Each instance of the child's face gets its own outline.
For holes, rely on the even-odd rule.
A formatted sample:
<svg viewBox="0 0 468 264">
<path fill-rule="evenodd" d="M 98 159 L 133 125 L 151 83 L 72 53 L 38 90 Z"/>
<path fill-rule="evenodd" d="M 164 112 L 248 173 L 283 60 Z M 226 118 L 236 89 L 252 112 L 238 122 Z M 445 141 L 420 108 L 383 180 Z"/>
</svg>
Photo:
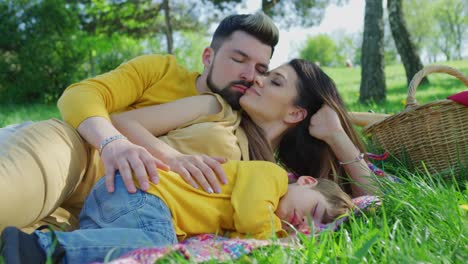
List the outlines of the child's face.
<svg viewBox="0 0 468 264">
<path fill-rule="evenodd" d="M 288 222 L 297 228 L 308 224 L 308 219 L 312 220 L 315 224 L 319 224 L 323 222 L 326 210 L 329 205 L 324 196 L 318 191 L 312 188 L 318 183 L 315 178 L 308 176 L 301 176 L 296 183 L 290 184 L 288 187 L 288 192 L 281 199 L 275 214 L 281 219 Z"/>
</svg>

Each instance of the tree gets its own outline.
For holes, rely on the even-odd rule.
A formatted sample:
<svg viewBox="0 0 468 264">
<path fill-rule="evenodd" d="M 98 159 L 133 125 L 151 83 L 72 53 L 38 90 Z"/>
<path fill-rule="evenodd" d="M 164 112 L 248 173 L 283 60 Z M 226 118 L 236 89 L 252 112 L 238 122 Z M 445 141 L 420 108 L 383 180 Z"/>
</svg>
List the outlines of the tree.
<svg viewBox="0 0 468 264">
<path fill-rule="evenodd" d="M 0 2 L 0 10 L 2 14 L 0 24 L 9 27 L 1 29 L 7 36 L 11 36 L 11 40 L 3 40 L 0 49 L 0 67 L 3 68 L 0 75 L 0 80 L 2 87 L 0 94 L 1 101 L 46 102 L 52 102 L 56 99 L 67 85 L 79 78 L 83 77 L 80 68 L 82 64 L 85 51 L 80 47 L 75 45 L 75 40 L 80 37 L 78 20 L 75 14 L 66 4 L 64 0 L 44 0 L 35 2 L 21 1 Z"/>
<path fill-rule="evenodd" d="M 403 3 L 403 9 L 409 32 L 410 30 L 413 42 L 420 51 L 424 53 L 431 62 L 434 62 L 440 58 L 439 53 L 444 54 L 445 59 L 449 60 L 453 58 L 461 59 L 462 55 L 463 43 L 468 24 L 468 6 L 461 0 L 437 0 L 433 1 L 417 0 L 405 0 Z"/>
<path fill-rule="evenodd" d="M 411 40 L 410 34 L 408 31 L 402 10 L 402 0 L 387 0 L 387 6 L 390 26 L 394 41 L 401 59 L 403 63 L 405 69 L 407 80 L 407 84 L 409 84 L 415 74 L 423 68 L 421 60 L 415 46 L 414 45 Z M 421 83 L 428 83 L 427 78 L 424 78 Z"/>
<path fill-rule="evenodd" d="M 359 64 L 360 62 L 359 60 L 355 60 L 357 52 L 357 47 L 362 42 L 356 42 L 355 34 L 347 34 L 345 31 L 339 30 L 332 33 L 331 37 L 336 45 L 336 55 L 335 60 L 337 66 L 347 66 L 345 65 L 351 66 Z"/>
<path fill-rule="evenodd" d="M 397 49 L 395 45 L 395 42 L 392 36 L 390 26 L 388 20 L 388 13 L 385 13 L 386 10 L 384 10 L 384 50 L 385 66 L 390 65 L 395 63 L 398 62 L 398 53 Z"/>
<path fill-rule="evenodd" d="M 325 66 L 329 66 L 333 63 L 337 62 L 337 49 L 335 44 L 333 40 L 325 34 L 321 34 L 316 36 L 307 38 L 305 46 L 300 50 L 299 55 L 302 58 L 308 60 L 312 62 L 320 62 L 320 65 Z"/>
<path fill-rule="evenodd" d="M 169 4 L 169 0 L 163 0 L 162 8 L 164 9 L 165 19 L 165 32 L 167 43 L 167 51 L 170 55 L 171 54 L 173 53 L 173 32 L 172 28 L 170 11 L 171 9 Z"/>
<path fill-rule="evenodd" d="M 270 16 L 281 25 L 287 28 L 293 26 L 302 26 L 307 27 L 319 24 L 322 20 L 327 6 L 333 3 L 340 4 L 345 1 L 335 0 L 291 0 L 287 1 L 273 0 L 262 0 L 262 9 L 266 14 Z"/>
<path fill-rule="evenodd" d="M 294 26 L 302 26 L 307 27 L 319 24 L 323 18 L 327 6 L 331 4 L 343 4 L 349 0 L 269 0 L 262 0 L 261 8 L 263 12 L 272 18 L 277 24 L 287 28 Z M 217 9 L 225 9 L 233 6 L 234 5 L 244 4 L 249 0 L 203 0 L 203 2 L 212 2 Z"/>
<path fill-rule="evenodd" d="M 446 1 L 438 1 L 435 9 L 435 21 L 439 28 L 440 38 L 437 38 L 436 44 L 445 55 L 447 60 L 456 59 L 462 59 L 462 46 L 463 38 L 465 35 L 468 23 L 468 8 L 465 1 L 459 0 L 446 0 Z"/>
<path fill-rule="evenodd" d="M 116 33 L 138 39 L 146 39 L 154 37 L 158 34 L 164 34 L 166 37 L 167 53 L 173 53 L 173 33 L 177 31 L 189 31 L 187 30 L 199 31 L 206 30 L 212 17 L 208 11 L 201 17 L 200 12 L 203 2 L 192 0 L 167 0 L 157 1 L 149 0 L 117 1 L 95 0 L 80 1 L 74 0 L 77 12 L 79 15 L 83 30 L 94 36 L 104 35 L 111 36 Z"/>
<path fill-rule="evenodd" d="M 364 30 L 362 47 L 361 66 L 362 64 L 361 77 L 360 94 L 359 101 L 365 103 L 371 101 L 380 101 L 385 100 L 386 94 L 386 90 L 384 66 L 384 46 L 383 41 L 384 37 L 383 20 L 383 5 L 382 0 L 366 0 L 365 11 Z"/>
<path fill-rule="evenodd" d="M 435 29 L 435 24 L 432 22 L 434 17 L 434 1 L 420 0 L 406 0 L 401 4 L 403 4 L 402 11 L 403 11 L 408 30 L 411 34 L 412 40 L 414 45 L 421 51 L 426 48 L 431 39 L 435 37 L 434 31 Z"/>
<path fill-rule="evenodd" d="M 196 32 L 190 31 L 184 31 L 177 34 L 178 44 L 174 51 L 175 56 L 178 58 L 178 62 L 182 65 L 187 68 L 195 71 L 202 72 L 203 70 L 203 65 L 201 62 L 201 55 L 205 47 L 209 46 L 209 42 L 208 38 L 200 38 L 200 34 Z"/>
</svg>

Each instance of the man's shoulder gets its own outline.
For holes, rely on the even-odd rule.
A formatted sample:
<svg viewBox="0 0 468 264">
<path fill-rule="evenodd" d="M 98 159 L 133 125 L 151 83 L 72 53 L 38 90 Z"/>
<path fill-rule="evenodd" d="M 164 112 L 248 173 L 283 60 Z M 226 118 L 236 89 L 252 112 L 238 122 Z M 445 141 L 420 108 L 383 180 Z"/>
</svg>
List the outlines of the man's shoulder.
<svg viewBox="0 0 468 264">
<path fill-rule="evenodd" d="M 196 76 L 200 75 L 196 72 L 191 71 L 177 61 L 177 59 L 174 55 L 166 54 L 146 54 L 133 58 L 122 65 L 127 65 L 135 69 L 136 71 L 141 72 L 156 73 L 164 75 L 169 74 L 172 76 L 178 76 L 178 78 L 185 78 L 188 76 Z"/>
<path fill-rule="evenodd" d="M 149 64 L 149 65 L 157 63 L 157 64 L 166 63 L 176 64 L 177 62 L 175 56 L 168 54 L 145 54 L 132 58 L 134 59 L 129 60 L 128 63 L 135 64 Z"/>
</svg>

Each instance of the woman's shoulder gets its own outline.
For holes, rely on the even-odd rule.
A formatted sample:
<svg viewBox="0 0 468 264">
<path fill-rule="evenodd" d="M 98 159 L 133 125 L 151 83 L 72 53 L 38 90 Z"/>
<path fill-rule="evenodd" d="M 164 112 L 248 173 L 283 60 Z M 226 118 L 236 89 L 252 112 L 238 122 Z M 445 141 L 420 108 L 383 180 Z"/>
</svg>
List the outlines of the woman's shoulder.
<svg viewBox="0 0 468 264">
<path fill-rule="evenodd" d="M 209 111 L 205 116 L 204 121 L 215 121 L 232 120 L 234 121 L 240 118 L 240 113 L 232 108 L 226 100 L 220 95 L 216 93 L 211 92 L 207 92 L 196 96 L 195 97 L 199 99 L 200 106 L 202 106 Z"/>
</svg>

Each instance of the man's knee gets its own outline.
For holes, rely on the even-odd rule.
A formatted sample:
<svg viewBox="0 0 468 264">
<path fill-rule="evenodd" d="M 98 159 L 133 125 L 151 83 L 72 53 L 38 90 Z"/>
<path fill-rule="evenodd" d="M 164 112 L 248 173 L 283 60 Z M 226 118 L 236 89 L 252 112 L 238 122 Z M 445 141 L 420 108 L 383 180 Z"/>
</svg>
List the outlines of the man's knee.
<svg viewBox="0 0 468 264">
<path fill-rule="evenodd" d="M 14 133 L 3 133 L 4 137 L 0 139 L 0 226 L 7 224 L 19 226 L 28 225 L 50 214 L 68 197 L 73 193 L 86 171 L 88 160 L 88 147 L 74 129 L 61 121 L 55 119 L 51 119 L 22 126 L 15 129 Z"/>
</svg>

